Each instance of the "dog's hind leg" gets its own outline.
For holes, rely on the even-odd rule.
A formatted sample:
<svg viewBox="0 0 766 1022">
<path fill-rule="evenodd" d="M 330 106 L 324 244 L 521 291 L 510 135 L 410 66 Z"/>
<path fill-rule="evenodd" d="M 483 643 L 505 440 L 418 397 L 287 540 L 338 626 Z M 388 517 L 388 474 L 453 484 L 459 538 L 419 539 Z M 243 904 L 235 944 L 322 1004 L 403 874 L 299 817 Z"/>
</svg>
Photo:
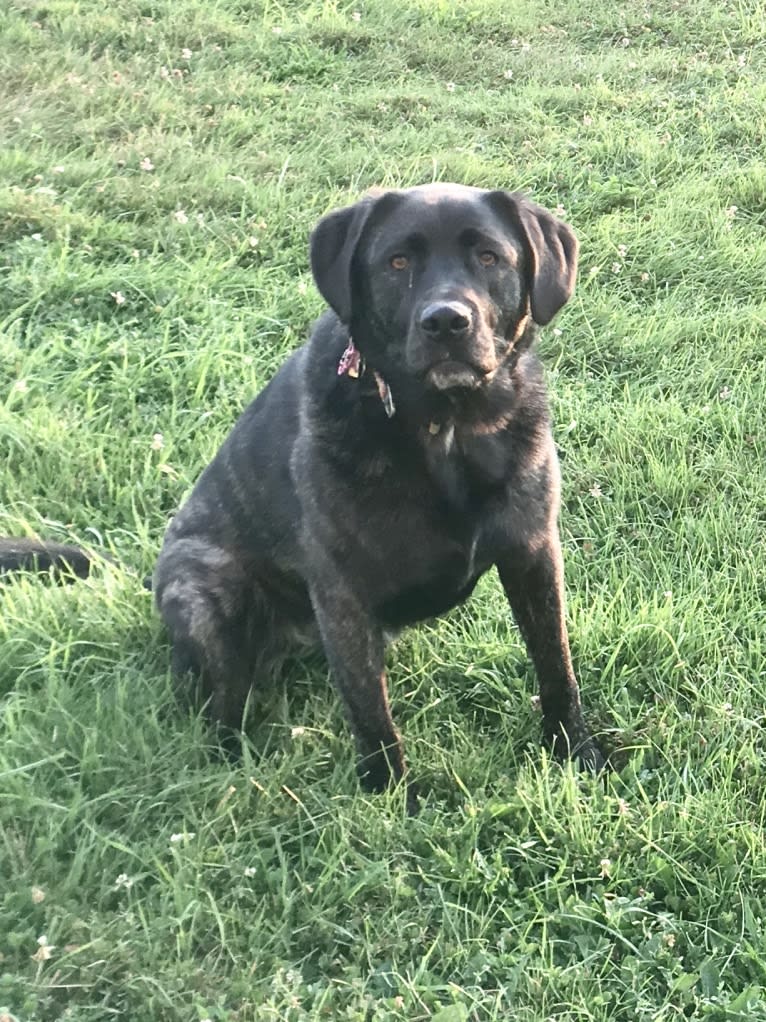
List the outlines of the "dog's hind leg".
<svg viewBox="0 0 766 1022">
<path fill-rule="evenodd" d="M 170 543 L 161 553 L 154 578 L 154 586 L 159 612 L 169 631 L 173 650 L 173 671 L 178 680 L 191 675 L 196 678 L 211 721 L 221 727 L 221 738 L 230 745 L 233 733 L 240 729 L 255 663 L 254 644 L 259 607 L 246 564 L 228 551 L 199 538 L 183 538 Z"/>
</svg>

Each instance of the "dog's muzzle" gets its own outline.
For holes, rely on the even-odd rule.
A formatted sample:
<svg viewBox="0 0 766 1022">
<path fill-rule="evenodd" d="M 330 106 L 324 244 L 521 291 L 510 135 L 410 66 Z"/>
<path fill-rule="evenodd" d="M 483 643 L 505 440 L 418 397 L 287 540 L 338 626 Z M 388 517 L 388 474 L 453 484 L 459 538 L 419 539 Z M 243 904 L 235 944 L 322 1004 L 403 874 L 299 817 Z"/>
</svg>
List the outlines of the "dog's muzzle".
<svg viewBox="0 0 766 1022">
<path fill-rule="evenodd" d="M 468 303 L 458 300 L 436 300 L 425 305 L 416 319 L 415 342 L 418 349 L 416 357 L 413 361 L 421 364 L 427 385 L 441 391 L 456 389 L 474 389 L 480 386 L 486 376 L 494 367 L 494 352 L 485 351 L 477 335 L 480 329 L 475 311 Z"/>
<path fill-rule="evenodd" d="M 472 311 L 468 305 L 458 301 L 444 302 L 430 302 L 421 313 L 419 323 L 420 329 L 429 340 L 448 346 L 464 341 L 469 335 L 473 325 L 473 318 Z"/>
<path fill-rule="evenodd" d="M 445 391 L 455 389 L 475 389 L 479 387 L 485 378 L 486 374 L 478 370 L 473 366 L 463 362 L 448 359 L 437 363 L 430 368 L 426 374 L 426 382 L 436 390 Z"/>
</svg>

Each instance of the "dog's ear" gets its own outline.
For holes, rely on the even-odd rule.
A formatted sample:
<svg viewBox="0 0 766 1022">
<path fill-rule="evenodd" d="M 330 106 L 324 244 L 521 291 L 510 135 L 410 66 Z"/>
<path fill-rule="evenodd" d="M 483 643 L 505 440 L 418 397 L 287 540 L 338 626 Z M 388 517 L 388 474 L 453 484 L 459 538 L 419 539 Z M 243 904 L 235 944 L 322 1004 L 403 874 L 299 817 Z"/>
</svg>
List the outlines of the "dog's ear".
<svg viewBox="0 0 766 1022">
<path fill-rule="evenodd" d="M 578 241 L 571 228 L 541 206 L 531 202 L 519 193 L 497 191 L 489 193 L 489 201 L 518 231 L 525 248 L 531 316 L 541 326 L 548 324 L 573 293 L 578 263 Z"/>
<path fill-rule="evenodd" d="M 363 230 L 374 207 L 382 193 L 372 192 L 353 205 L 336 210 L 323 217 L 312 232 L 310 240 L 310 260 L 313 277 L 321 294 L 343 323 L 348 324 L 351 316 L 352 294 L 352 261 Z"/>
</svg>

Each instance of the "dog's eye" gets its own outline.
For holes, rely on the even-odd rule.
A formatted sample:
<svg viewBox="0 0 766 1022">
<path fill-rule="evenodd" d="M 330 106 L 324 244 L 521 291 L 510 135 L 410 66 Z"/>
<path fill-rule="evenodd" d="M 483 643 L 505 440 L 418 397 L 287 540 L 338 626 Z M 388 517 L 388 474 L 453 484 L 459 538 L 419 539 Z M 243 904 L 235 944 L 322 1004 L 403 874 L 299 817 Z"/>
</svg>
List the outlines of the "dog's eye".
<svg viewBox="0 0 766 1022">
<path fill-rule="evenodd" d="M 390 264 L 393 269 L 397 271 L 402 271 L 408 268 L 410 263 L 409 259 L 405 255 L 397 254 L 390 259 Z"/>
<path fill-rule="evenodd" d="M 478 259 L 482 266 L 488 267 L 496 265 L 498 262 L 498 257 L 494 252 L 487 250 L 480 252 Z"/>
</svg>

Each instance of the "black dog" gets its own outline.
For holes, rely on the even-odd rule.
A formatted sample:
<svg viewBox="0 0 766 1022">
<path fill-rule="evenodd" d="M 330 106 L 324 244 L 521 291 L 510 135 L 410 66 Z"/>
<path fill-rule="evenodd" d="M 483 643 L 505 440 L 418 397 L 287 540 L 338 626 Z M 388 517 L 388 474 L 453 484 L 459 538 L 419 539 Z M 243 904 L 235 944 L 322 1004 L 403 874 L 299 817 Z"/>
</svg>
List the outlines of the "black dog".
<svg viewBox="0 0 766 1022">
<path fill-rule="evenodd" d="M 545 736 L 559 755 L 574 755 L 592 770 L 604 765 L 584 723 L 565 630 L 561 551 L 557 529 L 559 475 L 540 364 L 531 349 L 538 326 L 547 324 L 571 295 L 576 274 L 577 242 L 569 227 L 517 194 L 439 184 L 374 194 L 322 218 L 311 238 L 311 266 L 318 288 L 332 309 L 319 320 L 308 343 L 292 356 L 244 413 L 167 531 L 154 578 L 157 605 L 171 636 L 175 671 L 199 677 L 211 718 L 230 734 L 241 726 L 248 691 L 268 660 L 300 637 L 321 641 L 357 742 L 362 782 L 379 791 L 406 771 L 401 742 L 390 715 L 383 665 L 387 633 L 448 610 L 468 597 L 480 576 L 495 564 L 538 674 Z"/>
</svg>

